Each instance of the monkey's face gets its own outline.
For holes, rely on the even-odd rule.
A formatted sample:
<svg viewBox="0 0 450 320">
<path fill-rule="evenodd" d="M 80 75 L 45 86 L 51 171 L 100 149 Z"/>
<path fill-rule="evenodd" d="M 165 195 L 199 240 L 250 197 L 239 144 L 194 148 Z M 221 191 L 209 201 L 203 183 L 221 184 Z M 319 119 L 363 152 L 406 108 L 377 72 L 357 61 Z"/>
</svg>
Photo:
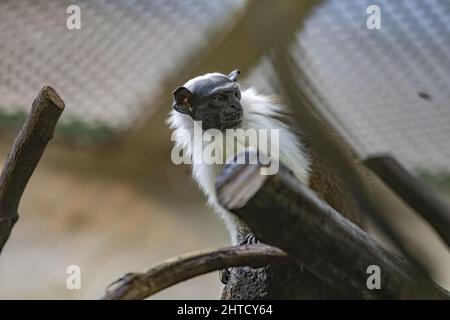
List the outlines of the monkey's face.
<svg viewBox="0 0 450 320">
<path fill-rule="evenodd" d="M 216 73 L 198 77 L 187 82 L 184 86 L 180 87 L 174 91 L 174 101 L 173 108 L 178 112 L 188 115 L 195 121 L 202 121 L 202 129 L 205 130 L 212 128 L 222 130 L 236 127 L 241 122 L 243 114 L 243 110 L 240 102 L 241 96 L 240 88 L 236 81 L 239 71 L 235 70 L 227 76 L 222 74 Z"/>
</svg>

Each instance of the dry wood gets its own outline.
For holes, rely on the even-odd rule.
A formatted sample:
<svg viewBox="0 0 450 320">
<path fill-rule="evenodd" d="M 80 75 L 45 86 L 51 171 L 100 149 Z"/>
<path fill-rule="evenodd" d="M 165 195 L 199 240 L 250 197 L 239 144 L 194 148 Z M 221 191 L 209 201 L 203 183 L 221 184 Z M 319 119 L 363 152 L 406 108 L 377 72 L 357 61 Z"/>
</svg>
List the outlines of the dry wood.
<svg viewBox="0 0 450 320">
<path fill-rule="evenodd" d="M 64 103 L 53 88 L 47 86 L 42 89 L 34 102 L 31 110 L 20 132 L 17 137 L 9 154 L 0 177 L 0 252 L 8 239 L 12 229 L 18 218 L 18 208 L 21 197 L 28 182 L 42 155 L 49 141 L 53 136 L 55 127 L 61 114 L 64 109 Z"/>
<path fill-rule="evenodd" d="M 217 183 L 218 198 L 222 205 L 235 213 L 246 222 L 262 242 L 278 247 L 300 263 L 306 266 L 308 270 L 348 298 L 365 299 L 380 299 L 449 298 L 449 294 L 430 281 L 424 282 L 415 278 L 417 273 L 407 261 L 393 252 L 388 250 L 321 200 L 305 185 L 301 183 L 282 165 L 278 174 L 274 176 L 259 176 L 260 165 L 249 165 L 228 164 Z M 370 290 L 367 286 L 367 268 L 373 264 L 381 268 L 381 290 Z"/>
<path fill-rule="evenodd" d="M 285 253 L 276 248 L 265 245 L 248 245 L 250 246 L 229 247 L 213 250 L 191 253 L 168 260 L 150 269 L 144 273 L 129 273 L 111 285 L 108 289 L 103 299 L 108 300 L 120 300 L 143 299 L 173 285 L 199 275 L 221 269 L 246 265 L 254 267 L 258 267 L 280 262 L 286 261 L 287 257 Z"/>
<path fill-rule="evenodd" d="M 355 153 L 350 146 L 336 139 L 339 135 L 324 115 L 318 114 L 318 110 L 322 110 L 326 103 L 314 91 L 305 72 L 292 56 L 288 49 L 277 50 L 272 59 L 279 82 L 279 90 L 283 95 L 286 103 L 292 110 L 302 132 L 311 139 L 311 144 L 324 161 L 325 165 L 330 168 L 345 185 L 350 192 L 347 196 L 354 198 L 366 217 L 374 223 L 379 229 L 414 267 L 417 276 L 425 280 L 429 278 L 427 267 L 421 260 L 417 258 L 414 252 L 405 242 L 393 224 L 388 221 L 380 211 L 377 201 L 373 195 L 366 174 L 361 170 L 363 166 L 358 166 L 351 154 Z"/>
</svg>

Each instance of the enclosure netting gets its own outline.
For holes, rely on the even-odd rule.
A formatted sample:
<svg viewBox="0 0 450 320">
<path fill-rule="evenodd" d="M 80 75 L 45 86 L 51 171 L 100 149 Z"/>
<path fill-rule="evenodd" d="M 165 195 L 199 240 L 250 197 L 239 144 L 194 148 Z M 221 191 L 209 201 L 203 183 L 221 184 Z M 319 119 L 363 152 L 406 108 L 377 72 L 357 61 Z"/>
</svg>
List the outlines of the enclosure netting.
<svg viewBox="0 0 450 320">
<path fill-rule="evenodd" d="M 450 2 L 437 0 L 427 1 L 414 0 L 396 1 L 347 1 L 331 0 L 318 7 L 306 21 L 304 26 L 291 50 L 297 62 L 312 84 L 312 89 L 324 102 L 322 111 L 363 157 L 376 153 L 390 152 L 410 169 L 432 174 L 437 178 L 443 173 L 450 174 Z M 273 93 L 268 80 L 272 77 L 273 69 L 266 59 L 255 71 L 248 83 L 257 82 L 262 90 Z M 366 27 L 367 7 L 372 4 L 378 4 L 381 10 L 381 30 L 370 30 Z M 449 175 L 440 176 L 447 180 Z"/>
<path fill-rule="evenodd" d="M 155 0 L 151 1 L 117 0 L 78 1 L 82 11 L 82 30 L 70 30 L 66 28 L 66 9 L 71 1 L 0 1 L 0 112 L 5 114 L 28 110 L 30 102 L 44 83 L 52 84 L 64 98 L 68 107 L 62 121 L 77 120 L 124 130 L 151 105 L 151 101 L 164 87 L 164 80 L 205 45 L 210 33 L 224 27 L 244 5 L 245 1 L 233 0 Z M 309 78 L 314 90 L 325 102 L 323 111 L 363 156 L 378 152 L 391 152 L 410 168 L 436 173 L 450 171 L 450 3 L 445 0 L 347 1 L 331 0 L 322 2 L 307 19 L 292 48 L 298 62 Z M 253 83 L 263 91 L 271 91 L 265 83 L 271 72 L 271 67 L 264 59 L 245 83 Z M 381 30 L 370 30 L 366 27 L 367 5 L 376 4 L 381 8 Z"/>
<path fill-rule="evenodd" d="M 69 30 L 66 26 L 66 21 L 69 16 L 65 11 L 74 1 L 48 0 L 37 1 L 29 0 L 0 0 L 0 92 L 0 111 L 9 113 L 29 109 L 30 103 L 44 83 L 54 86 L 69 106 L 64 112 L 63 121 L 80 120 L 96 125 L 105 125 L 119 130 L 128 127 L 141 113 L 143 108 L 151 106 L 152 99 L 161 91 L 165 77 L 169 74 L 177 71 L 185 60 L 197 49 L 204 46 L 210 33 L 223 26 L 230 16 L 245 3 L 239 0 L 153 0 L 149 1 L 127 0 L 83 0 L 75 2 L 81 9 L 81 30 Z"/>
</svg>

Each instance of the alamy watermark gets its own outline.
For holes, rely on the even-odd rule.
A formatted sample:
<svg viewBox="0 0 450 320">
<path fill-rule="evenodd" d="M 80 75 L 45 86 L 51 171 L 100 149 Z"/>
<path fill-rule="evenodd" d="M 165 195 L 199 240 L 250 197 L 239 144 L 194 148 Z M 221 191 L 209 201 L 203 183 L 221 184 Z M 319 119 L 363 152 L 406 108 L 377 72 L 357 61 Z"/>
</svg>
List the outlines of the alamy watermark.
<svg viewBox="0 0 450 320">
<path fill-rule="evenodd" d="M 66 270 L 66 273 L 70 275 L 66 278 L 66 285 L 67 289 L 72 290 L 80 290 L 81 288 L 81 270 L 80 266 L 76 265 L 69 265 Z"/>
<path fill-rule="evenodd" d="M 380 290 L 381 288 L 381 268 L 377 265 L 371 265 L 367 267 L 366 272 L 366 273 L 371 275 L 367 278 L 366 285 L 369 290 Z"/>
<path fill-rule="evenodd" d="M 262 175 L 273 175 L 279 172 L 279 129 L 227 129 L 223 132 L 217 129 L 202 130 L 201 121 L 194 121 L 194 127 L 193 132 L 186 129 L 177 129 L 172 133 L 171 140 L 177 142 L 177 137 L 182 136 L 185 141 L 189 141 L 188 145 L 175 145 L 171 153 L 171 158 L 174 164 L 206 164 L 206 165 L 235 163 L 242 164 L 255 164 L 259 163 L 263 165 L 260 171 Z M 258 151 L 256 156 L 256 152 L 250 152 L 248 157 L 243 157 L 237 158 L 234 156 L 245 151 Z"/>
<path fill-rule="evenodd" d="M 366 13 L 370 16 L 368 16 L 366 21 L 366 25 L 369 30 L 377 30 L 381 29 L 381 10 L 379 6 L 377 5 L 369 5 L 366 10 Z"/>
<path fill-rule="evenodd" d="M 81 10 L 79 6 L 77 5 L 71 5 L 67 7 L 66 12 L 69 15 L 66 20 L 66 25 L 67 29 L 72 30 L 80 30 L 81 28 Z"/>
</svg>

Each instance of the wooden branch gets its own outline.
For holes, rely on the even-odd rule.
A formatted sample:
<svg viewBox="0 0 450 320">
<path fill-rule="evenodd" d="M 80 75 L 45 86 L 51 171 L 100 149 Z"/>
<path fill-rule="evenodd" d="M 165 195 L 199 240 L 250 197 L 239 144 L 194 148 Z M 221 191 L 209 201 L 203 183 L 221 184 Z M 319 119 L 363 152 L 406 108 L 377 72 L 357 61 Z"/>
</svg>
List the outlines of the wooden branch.
<svg viewBox="0 0 450 320">
<path fill-rule="evenodd" d="M 404 201 L 412 208 L 431 224 L 448 246 L 450 248 L 450 207 L 444 202 L 428 187 L 404 168 L 394 157 L 384 154 L 370 156 L 364 161 L 365 165 L 378 175 L 379 178 L 388 186 Z"/>
<path fill-rule="evenodd" d="M 324 116 L 318 117 L 317 110 L 323 110 L 327 103 L 318 96 L 304 71 L 287 48 L 283 50 L 278 50 L 272 59 L 279 83 L 280 92 L 284 93 L 285 102 L 290 106 L 303 133 L 309 137 L 312 148 L 324 162 L 325 168 L 344 183 L 344 192 L 356 200 L 365 217 L 370 219 L 376 226 L 391 242 L 417 271 L 417 276 L 425 280 L 430 277 L 426 266 L 415 254 L 400 235 L 394 225 L 388 221 L 382 213 L 377 200 L 371 191 L 371 187 L 366 174 L 351 155 L 355 151 L 341 139 L 337 139 L 339 135 L 331 124 L 327 122 Z"/>
<path fill-rule="evenodd" d="M 64 109 L 64 103 L 53 88 L 46 86 L 40 92 L 37 98 L 33 103 L 32 108 L 23 126 L 14 143 L 11 151 L 7 159 L 0 177 L 0 253 L 7 240 L 14 225 L 18 218 L 18 208 L 21 197 L 26 186 L 44 151 L 49 141 L 53 136 L 56 124 L 60 116 Z"/>
<path fill-rule="evenodd" d="M 280 248 L 306 267 L 314 274 L 325 281 L 348 298 L 392 299 L 437 298 L 449 298 L 449 294 L 431 282 L 425 283 L 416 281 L 414 277 L 417 273 L 406 261 L 396 254 L 386 249 L 359 228 L 318 198 L 308 187 L 301 183 L 281 164 L 279 174 L 272 176 L 263 176 L 259 174 L 261 165 L 250 165 L 228 164 L 216 183 L 219 202 L 244 220 L 262 242 Z M 369 265 L 378 265 L 381 270 L 381 290 L 369 290 L 365 282 L 369 276 L 366 272 Z"/>
<path fill-rule="evenodd" d="M 199 275 L 226 268 L 241 266 L 245 265 L 255 267 L 264 266 L 268 264 L 286 261 L 287 255 L 279 249 L 265 245 L 257 245 L 230 247 L 213 250 L 202 251 L 188 254 L 168 260 L 160 264 L 144 273 L 129 273 L 111 285 L 102 299 L 107 300 L 120 300 L 143 299 L 173 285 Z"/>
</svg>

